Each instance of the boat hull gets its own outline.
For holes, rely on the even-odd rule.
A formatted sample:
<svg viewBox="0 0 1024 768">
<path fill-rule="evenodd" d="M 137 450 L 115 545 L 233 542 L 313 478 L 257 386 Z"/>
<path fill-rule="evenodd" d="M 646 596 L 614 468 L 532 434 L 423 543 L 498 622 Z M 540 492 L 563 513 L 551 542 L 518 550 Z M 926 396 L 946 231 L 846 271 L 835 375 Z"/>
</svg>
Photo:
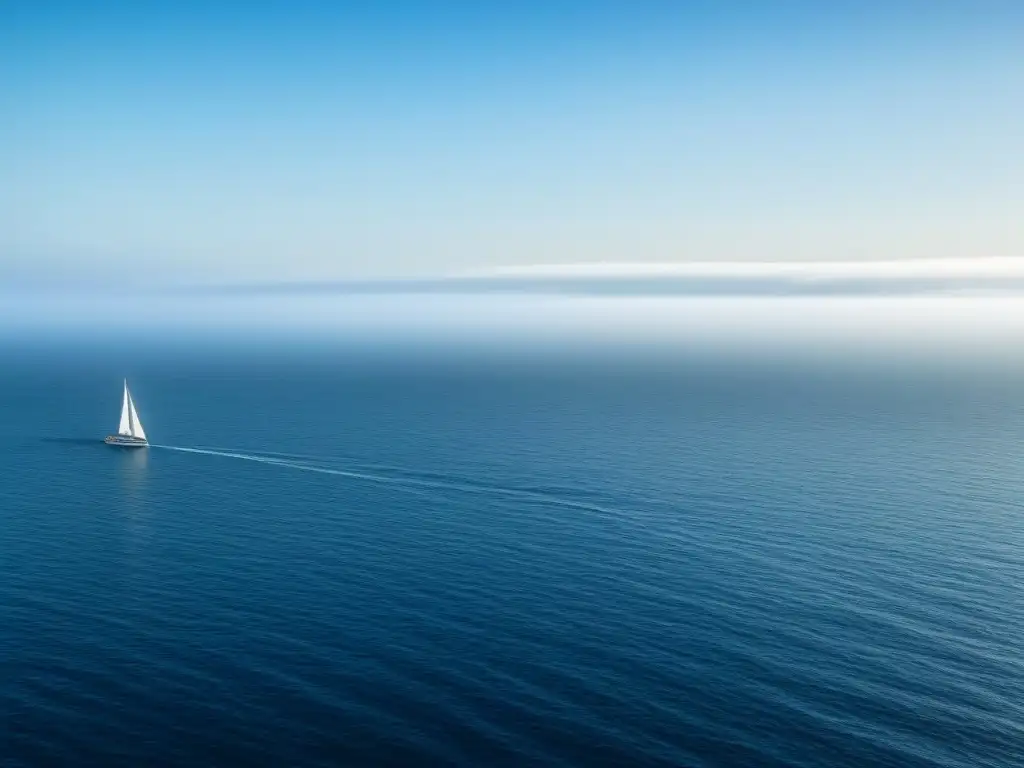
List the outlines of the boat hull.
<svg viewBox="0 0 1024 768">
<path fill-rule="evenodd" d="M 148 447 L 148 442 L 147 440 L 124 435 L 109 435 L 104 440 L 105 444 L 122 447 L 131 447 L 135 448 Z"/>
</svg>

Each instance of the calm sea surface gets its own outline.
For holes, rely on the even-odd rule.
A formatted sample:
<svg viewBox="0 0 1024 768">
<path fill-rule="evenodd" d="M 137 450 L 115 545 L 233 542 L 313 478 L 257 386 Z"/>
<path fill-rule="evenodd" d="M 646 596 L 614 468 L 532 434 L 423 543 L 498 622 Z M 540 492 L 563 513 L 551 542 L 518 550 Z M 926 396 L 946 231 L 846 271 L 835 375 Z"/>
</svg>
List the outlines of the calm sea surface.
<svg viewBox="0 0 1024 768">
<path fill-rule="evenodd" d="M 694 358 L 544 362 L 347 352 L 191 354 L 180 348 L 139 356 L 50 350 L 30 357 L 11 352 L 0 369 L 0 757 L 2 765 L 342 765 L 1014 766 L 1024 760 L 1024 380 L 991 373 L 755 362 L 729 364 Z M 99 442 L 116 427 L 125 374 L 154 447 L 132 453 Z"/>
</svg>

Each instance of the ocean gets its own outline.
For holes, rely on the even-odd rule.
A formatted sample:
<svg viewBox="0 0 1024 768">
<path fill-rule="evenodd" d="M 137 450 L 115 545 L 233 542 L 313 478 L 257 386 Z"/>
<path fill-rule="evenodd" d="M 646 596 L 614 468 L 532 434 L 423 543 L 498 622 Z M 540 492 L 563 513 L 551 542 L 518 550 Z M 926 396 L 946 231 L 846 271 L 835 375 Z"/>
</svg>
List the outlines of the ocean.
<svg viewBox="0 0 1024 768">
<path fill-rule="evenodd" d="M 0 754 L 1 765 L 301 765 L 958 766 L 1015 766 L 1024 759 L 1024 376 L 1004 368 L 735 357 L 683 353 L 530 355 L 287 345 L 120 347 L 10 346 L 0 371 Z M 125 375 L 153 446 L 135 451 L 106 447 L 101 439 L 116 426 Z"/>
</svg>

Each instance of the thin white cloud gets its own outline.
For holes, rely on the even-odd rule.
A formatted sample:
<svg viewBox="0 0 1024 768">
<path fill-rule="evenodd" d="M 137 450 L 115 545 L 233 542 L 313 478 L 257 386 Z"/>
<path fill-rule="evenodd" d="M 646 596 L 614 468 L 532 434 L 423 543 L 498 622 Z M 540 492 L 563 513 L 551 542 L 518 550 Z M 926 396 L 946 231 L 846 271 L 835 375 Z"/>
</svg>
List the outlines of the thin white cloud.
<svg viewBox="0 0 1024 768">
<path fill-rule="evenodd" d="M 737 262 L 719 261 L 660 263 L 617 263 L 601 262 L 566 264 L 545 264 L 502 267 L 462 274 L 458 277 L 581 278 L 727 277 L 751 278 L 764 277 L 784 277 L 809 280 L 830 279 L 958 278 L 973 277 L 1019 279 L 1024 277 L 1024 257 L 1009 256 L 949 259 L 915 259 L 876 261 L 802 261 L 780 262 L 756 261 Z"/>
<path fill-rule="evenodd" d="M 608 289 L 618 285 L 640 293 L 648 291 L 691 294 L 712 293 L 903 293 L 943 293 L 965 291 L 1024 291 L 1024 257 L 1009 256 L 949 259 L 914 259 L 881 261 L 699 262 L 658 263 L 612 263 L 546 264 L 506 267 L 452 276 L 456 281 L 477 282 L 552 288 L 566 290 Z"/>
</svg>

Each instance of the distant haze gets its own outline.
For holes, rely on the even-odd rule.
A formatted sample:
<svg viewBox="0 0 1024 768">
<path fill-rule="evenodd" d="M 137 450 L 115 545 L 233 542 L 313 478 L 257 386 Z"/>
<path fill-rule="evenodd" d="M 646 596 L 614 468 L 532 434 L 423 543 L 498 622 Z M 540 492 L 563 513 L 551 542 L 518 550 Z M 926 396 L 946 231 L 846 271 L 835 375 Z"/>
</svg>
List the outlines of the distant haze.
<svg viewBox="0 0 1024 768">
<path fill-rule="evenodd" d="M 369 10 L 329 3 L 7 4 L 0 10 L 0 218 L 0 285 L 62 282 L 88 290 L 98 284 L 235 283 L 443 277 L 541 265 L 970 259 L 1024 254 L 1024 101 L 1023 5 L 1019 2 L 703 3 L 527 2 L 518 4 L 378 2 Z"/>
</svg>

